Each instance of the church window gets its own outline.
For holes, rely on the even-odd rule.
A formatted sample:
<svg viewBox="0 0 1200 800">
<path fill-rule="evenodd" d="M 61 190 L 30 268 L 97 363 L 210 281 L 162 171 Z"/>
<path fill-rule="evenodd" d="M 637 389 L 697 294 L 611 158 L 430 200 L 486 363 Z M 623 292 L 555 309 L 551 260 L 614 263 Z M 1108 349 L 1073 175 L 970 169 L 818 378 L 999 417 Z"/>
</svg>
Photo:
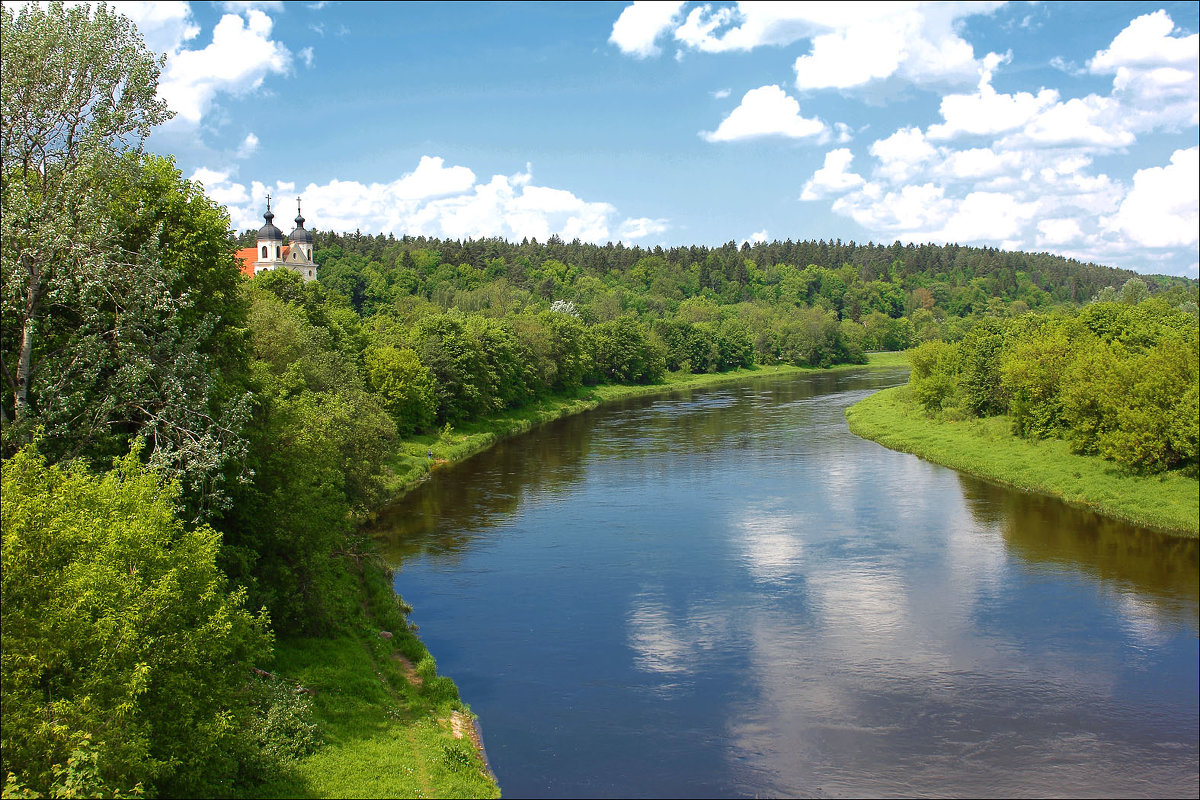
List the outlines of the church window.
<svg viewBox="0 0 1200 800">
<path fill-rule="evenodd" d="M 262 245 L 262 250 L 261 257 L 265 260 L 268 256 L 268 249 L 266 245 L 264 245 L 263 247 Z"/>
<path fill-rule="evenodd" d="M 275 258 L 278 259 L 280 258 L 280 249 L 277 245 L 275 248 Z"/>
</svg>

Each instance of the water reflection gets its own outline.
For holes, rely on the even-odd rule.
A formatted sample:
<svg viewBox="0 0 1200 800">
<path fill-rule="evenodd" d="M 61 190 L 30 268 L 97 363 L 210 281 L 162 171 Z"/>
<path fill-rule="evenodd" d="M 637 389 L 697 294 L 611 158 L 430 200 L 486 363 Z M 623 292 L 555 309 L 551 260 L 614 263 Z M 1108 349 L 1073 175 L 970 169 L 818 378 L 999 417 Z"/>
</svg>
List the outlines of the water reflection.
<svg viewBox="0 0 1200 800">
<path fill-rule="evenodd" d="M 958 476 L 966 504 L 982 526 L 999 528 L 1010 551 L 1033 565 L 1044 565 L 1052 570 L 1071 569 L 1136 596 L 1168 612 L 1174 618 L 1195 622 L 1200 604 L 1200 548 L 1196 539 L 1186 539 L 1139 528 L 1040 496 L 1010 490 L 967 476 Z"/>
<path fill-rule="evenodd" d="M 442 472 L 385 517 L 380 541 L 400 566 L 396 586 L 413 605 L 427 643 L 483 720 L 488 751 L 506 794 L 522 796 L 1089 795 L 1197 795 L 1197 568 L 1195 544 L 1123 529 L 1058 503 L 1004 490 L 848 435 L 841 411 L 876 387 L 904 379 L 896 375 L 814 377 L 643 400 L 553 424 Z"/>
</svg>

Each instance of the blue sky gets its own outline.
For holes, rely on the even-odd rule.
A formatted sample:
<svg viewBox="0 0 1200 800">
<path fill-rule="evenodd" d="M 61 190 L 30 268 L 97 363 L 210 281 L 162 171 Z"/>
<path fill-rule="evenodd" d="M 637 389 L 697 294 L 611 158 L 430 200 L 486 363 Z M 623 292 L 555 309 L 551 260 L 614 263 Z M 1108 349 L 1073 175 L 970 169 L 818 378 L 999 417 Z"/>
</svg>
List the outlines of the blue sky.
<svg viewBox="0 0 1200 800">
<path fill-rule="evenodd" d="M 579 3 L 559 4 L 217 3 L 118 3 L 168 61 L 159 90 L 178 115 L 153 135 L 150 149 L 174 155 L 185 175 L 201 180 L 241 229 L 260 225 L 265 193 L 281 198 L 279 218 L 290 221 L 298 194 L 310 228 L 454 237 L 562 238 L 647 245 L 706 244 L 773 238 L 945 242 L 1053 252 L 1118 267 L 1198 277 L 1198 217 L 1198 3 Z"/>
</svg>

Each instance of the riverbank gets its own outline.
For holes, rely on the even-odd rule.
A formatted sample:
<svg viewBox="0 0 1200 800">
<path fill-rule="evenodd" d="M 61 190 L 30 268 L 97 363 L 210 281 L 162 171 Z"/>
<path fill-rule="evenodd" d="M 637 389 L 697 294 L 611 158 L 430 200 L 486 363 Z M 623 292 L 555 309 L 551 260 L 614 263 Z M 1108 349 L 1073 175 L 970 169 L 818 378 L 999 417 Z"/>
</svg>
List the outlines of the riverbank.
<svg viewBox="0 0 1200 800">
<path fill-rule="evenodd" d="M 452 679 L 437 674 L 436 663 L 407 620 L 408 609 L 394 592 L 392 571 L 370 552 L 347 567 L 357 582 L 357 613 L 334 638 L 305 637 L 284 639 L 276 643 L 272 670 L 298 696 L 308 695 L 321 744 L 314 752 L 294 761 L 286 773 L 252 793 L 252 797 L 361 798 L 372 797 L 497 798 L 501 792 L 488 767 L 470 709 L 462 703 Z"/>
<path fill-rule="evenodd" d="M 498 441 L 527 432 L 538 425 L 594 409 L 605 403 L 637 397 L 660 395 L 683 389 L 701 388 L 755 379 L 850 371 L 855 369 L 900 367 L 908 365 L 905 354 L 900 352 L 869 353 L 866 365 L 845 364 L 824 369 L 786 365 L 757 366 L 720 373 L 668 373 L 663 382 L 646 385 L 603 385 L 585 388 L 573 396 L 554 396 L 542 399 L 525 407 L 433 434 L 415 436 L 403 441 L 387 464 L 393 473 L 389 478 L 389 489 L 394 499 L 398 499 L 426 479 L 432 470 L 459 462 L 494 445 Z"/>
<path fill-rule="evenodd" d="M 911 397 L 907 385 L 875 393 L 845 411 L 851 432 L 898 451 L 912 453 L 926 460 L 1025 491 L 1048 495 L 1107 516 L 1175 535 L 1194 538 L 1200 535 L 1200 483 L 1176 472 L 1145 476 L 1131 474 L 1103 458 L 1073 454 L 1064 440 L 1026 440 L 1012 435 L 1007 417 L 960 420 L 928 416 Z"/>
</svg>

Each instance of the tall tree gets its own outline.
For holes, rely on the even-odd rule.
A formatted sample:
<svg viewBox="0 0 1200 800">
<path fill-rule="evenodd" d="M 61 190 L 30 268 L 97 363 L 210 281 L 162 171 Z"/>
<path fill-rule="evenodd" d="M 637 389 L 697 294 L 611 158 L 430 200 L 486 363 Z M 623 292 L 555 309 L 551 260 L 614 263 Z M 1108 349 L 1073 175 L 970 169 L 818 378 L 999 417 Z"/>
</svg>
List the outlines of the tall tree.
<svg viewBox="0 0 1200 800">
<path fill-rule="evenodd" d="M 77 313 L 92 293 L 72 291 L 77 285 L 102 284 L 101 276 L 112 264 L 113 231 L 104 197 L 96 190 L 131 164 L 122 154 L 140 150 L 151 129 L 172 115 L 155 95 L 163 61 L 150 54 L 130 21 L 101 4 L 92 13 L 85 5 L 68 9 L 58 2 L 44 9 L 30 3 L 17 13 L 6 7 L 0 11 L 2 66 L 0 156 L 3 166 L 2 218 L 4 311 L 17 319 L 14 354 L 4 353 L 3 375 L 12 393 L 13 414 L 19 423 L 29 416 L 38 363 L 34 361 L 35 344 L 47 327 L 48 308 L 60 308 L 64 300 L 72 301 L 70 311 Z"/>
<path fill-rule="evenodd" d="M 154 94 L 163 61 L 149 53 L 130 21 L 102 5 L 94 9 L 56 5 L 2 11 L 3 56 L 2 175 L 0 370 L 9 391 L 1 403 L 4 455 L 12 454 L 39 427 L 45 431 L 44 452 L 51 458 L 84 456 L 98 466 L 127 451 L 131 437 L 145 438 L 147 458 L 181 480 L 192 511 L 206 514 L 226 501 L 224 479 L 245 451 L 239 430 L 250 410 L 244 392 L 217 379 L 217 367 L 236 367 L 241 349 L 236 329 L 244 312 L 226 213 L 181 176 L 169 160 L 145 155 L 141 148 L 151 128 L 171 115 Z"/>
</svg>

